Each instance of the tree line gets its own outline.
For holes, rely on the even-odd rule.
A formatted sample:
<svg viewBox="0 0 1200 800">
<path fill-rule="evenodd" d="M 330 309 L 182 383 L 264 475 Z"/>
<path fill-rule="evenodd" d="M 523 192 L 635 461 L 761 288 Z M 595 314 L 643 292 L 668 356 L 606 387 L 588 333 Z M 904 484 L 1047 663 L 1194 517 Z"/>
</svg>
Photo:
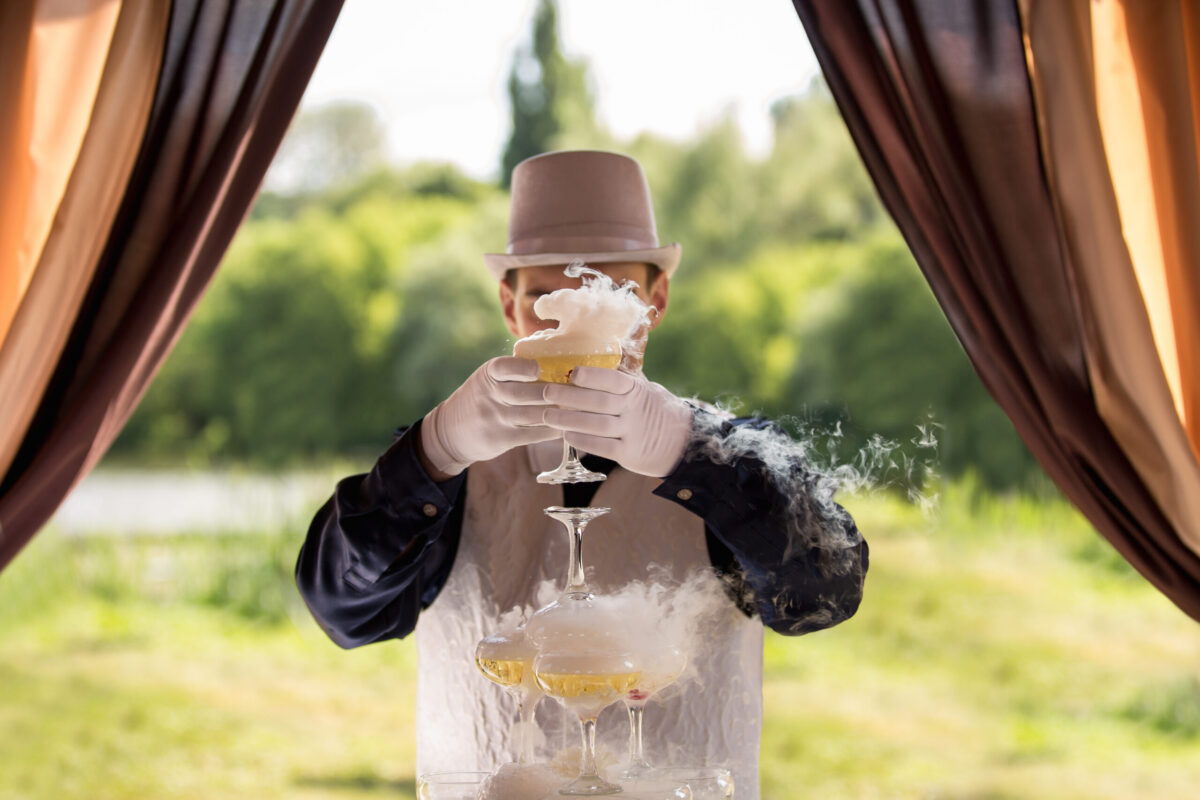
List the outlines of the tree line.
<svg viewBox="0 0 1200 800">
<path fill-rule="evenodd" d="M 535 15 L 533 45 L 518 54 L 509 84 L 514 126 L 502 165 L 561 146 L 625 151 L 641 162 L 651 183 L 660 238 L 683 244 L 683 261 L 671 285 L 670 309 L 646 351 L 646 373 L 675 392 L 782 419 L 794 432 L 818 432 L 831 445 L 830 458 L 850 459 L 870 442 L 908 443 L 934 429 L 939 472 L 952 477 L 971 471 L 993 489 L 1040 484 L 1040 471 L 978 380 L 902 240 L 884 213 L 828 92 L 819 81 L 773 108 L 774 146 L 762 159 L 748 156 L 733 118 L 716 121 L 691 141 L 678 142 L 647 134 L 619 142 L 594 121 L 585 66 L 561 56 L 548 0 Z M 487 358 L 511 352 L 512 342 L 480 254 L 502 250 L 506 239 L 507 187 L 472 179 L 448 164 L 389 165 L 381 156 L 383 131 L 369 109 L 345 103 L 306 113 L 297 120 L 274 169 L 288 177 L 261 195 L 181 339 L 115 446 L 112 459 L 206 465 L 230 461 L 281 468 L 333 457 L 371 459 L 389 444 L 394 429 L 420 418 Z M 539 68 L 518 70 L 520 59 L 532 59 Z"/>
</svg>

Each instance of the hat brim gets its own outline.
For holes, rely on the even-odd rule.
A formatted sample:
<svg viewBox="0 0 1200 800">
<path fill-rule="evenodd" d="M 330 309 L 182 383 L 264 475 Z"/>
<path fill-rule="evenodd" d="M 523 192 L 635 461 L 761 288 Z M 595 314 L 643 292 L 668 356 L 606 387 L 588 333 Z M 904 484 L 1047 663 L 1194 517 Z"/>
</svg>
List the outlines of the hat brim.
<svg viewBox="0 0 1200 800">
<path fill-rule="evenodd" d="M 590 265 L 597 264 L 631 262 L 642 262 L 654 264 L 670 278 L 679 264 L 682 249 L 680 243 L 673 243 L 662 247 L 646 249 L 583 253 L 540 253 L 519 255 L 507 254 L 484 254 L 485 265 L 496 280 L 501 281 L 508 270 L 536 266 L 565 265 L 576 260 L 581 260 Z"/>
</svg>

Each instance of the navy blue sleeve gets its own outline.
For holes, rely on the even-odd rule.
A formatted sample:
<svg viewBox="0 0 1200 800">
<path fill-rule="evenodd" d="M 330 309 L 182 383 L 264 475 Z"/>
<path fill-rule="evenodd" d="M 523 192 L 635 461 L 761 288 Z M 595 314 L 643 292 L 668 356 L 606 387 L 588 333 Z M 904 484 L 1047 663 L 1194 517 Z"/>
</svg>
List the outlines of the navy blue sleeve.
<svg viewBox="0 0 1200 800">
<path fill-rule="evenodd" d="M 753 609 L 767 627 L 782 634 L 797 635 L 830 627 L 851 617 L 860 605 L 868 562 L 868 548 L 851 517 L 839 505 L 814 502 L 812 495 L 819 476 L 808 467 L 798 448 L 775 448 L 771 455 L 773 469 L 787 474 L 774 477 L 752 448 L 731 449 L 719 459 L 700 443 L 694 443 L 673 473 L 654 492 L 705 519 L 713 565 L 731 576 L 741 596 L 735 597 L 744 608 Z M 768 442 L 788 441 L 780 429 L 761 419 L 742 419 L 713 423 L 711 414 L 703 436 L 727 436 L 740 427 L 769 434 Z M 724 562 L 734 561 L 737 569 L 724 569 Z"/>
<path fill-rule="evenodd" d="M 433 481 L 420 464 L 416 450 L 420 422 L 403 432 L 367 474 L 344 478 L 313 519 L 298 558 L 295 574 L 298 590 L 320 627 L 341 647 L 350 648 L 385 639 L 404 637 L 414 630 L 419 612 L 429 605 L 446 581 L 457 550 L 465 502 L 465 472 L 440 484 Z"/>
</svg>

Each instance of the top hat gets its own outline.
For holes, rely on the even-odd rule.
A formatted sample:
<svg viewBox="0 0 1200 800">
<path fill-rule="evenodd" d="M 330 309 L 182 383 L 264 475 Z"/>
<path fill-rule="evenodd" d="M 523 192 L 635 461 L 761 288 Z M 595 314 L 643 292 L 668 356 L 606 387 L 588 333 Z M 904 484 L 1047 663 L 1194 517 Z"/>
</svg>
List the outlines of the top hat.
<svg viewBox="0 0 1200 800">
<path fill-rule="evenodd" d="M 642 262 L 654 264 L 670 277 L 677 268 L 681 254 L 681 244 L 659 245 L 648 183 L 638 161 L 622 154 L 600 151 L 561 151 L 542 154 L 522 161 L 513 170 L 507 252 L 484 254 L 485 265 L 496 279 L 502 281 L 507 270 L 531 266 L 564 265 L 579 259 L 590 265 L 619 262 Z"/>
</svg>

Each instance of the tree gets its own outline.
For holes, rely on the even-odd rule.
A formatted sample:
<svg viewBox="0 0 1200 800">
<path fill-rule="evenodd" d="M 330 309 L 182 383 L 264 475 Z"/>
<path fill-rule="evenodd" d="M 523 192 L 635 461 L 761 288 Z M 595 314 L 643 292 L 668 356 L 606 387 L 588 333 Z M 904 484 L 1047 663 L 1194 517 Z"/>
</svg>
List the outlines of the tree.
<svg viewBox="0 0 1200 800">
<path fill-rule="evenodd" d="M 431 320 L 445 326 L 465 317 L 454 303 L 472 275 L 491 292 L 470 294 L 471 308 L 487 306 L 493 342 L 503 341 L 503 327 L 478 253 L 503 236 L 505 197 L 492 186 L 476 185 L 452 170 L 424 167 L 371 173 L 353 183 L 309 196 L 293 213 L 253 218 L 241 229 L 205 299 L 112 450 L 114 458 L 146 458 L 169 463 L 184 460 L 194 464 L 235 460 L 279 467 L 336 453 L 351 456 L 379 452 L 397 425 L 412 421 L 432 407 L 425 387 L 432 383 L 444 390 L 443 370 L 458 363 L 431 359 L 404 374 L 410 347 L 434 351 L 447 339 L 477 363 L 492 354 L 475 318 L 450 330 L 437 342 L 425 343 L 422 325 Z"/>
<path fill-rule="evenodd" d="M 673 168 L 660 184 L 652 187 L 657 200 L 656 215 L 660 234 L 666 241 L 675 240 L 682 242 L 689 271 L 704 271 L 716 263 L 727 262 L 736 263 L 746 258 L 761 244 L 758 181 L 754 164 L 745 152 L 739 128 L 731 112 L 702 131 L 696 139 L 680 146 Z"/>
<path fill-rule="evenodd" d="M 386 161 L 386 132 L 384 124 L 372 107 L 360 102 L 342 100 L 302 112 L 291 125 L 267 176 L 266 183 L 271 191 L 289 193 L 302 192 L 311 193 L 346 184 L 383 165 Z"/>
<path fill-rule="evenodd" d="M 804 93 L 776 101 L 771 110 L 774 129 L 774 144 L 771 154 L 763 166 L 762 221 L 772 239 L 795 242 L 818 240 L 853 240 L 883 223 L 885 215 L 874 188 L 826 85 L 817 78 Z"/>
<path fill-rule="evenodd" d="M 1041 472 L 1006 417 L 982 385 L 911 256 L 895 234 L 855 246 L 862 268 L 846 275 L 824 316 L 813 319 L 801 332 L 807 348 L 786 383 L 788 395 L 805 398 L 812 408 L 824 410 L 825 422 L 844 422 L 845 445 L 852 450 L 862 447 L 873 435 L 902 444 L 918 436 L 918 424 L 931 419 L 936 425 L 938 469 L 951 478 L 974 470 L 985 486 L 996 489 L 1030 486 Z"/>
<path fill-rule="evenodd" d="M 525 159 L 553 149 L 565 133 L 583 131 L 587 137 L 595 128 L 592 97 L 588 87 L 586 62 L 568 60 L 561 51 L 558 33 L 558 13 L 554 0 L 541 0 L 534 15 L 531 47 L 517 49 L 508 80 L 512 128 L 502 156 L 500 182 L 503 188 L 509 188 L 512 168 Z"/>
</svg>

